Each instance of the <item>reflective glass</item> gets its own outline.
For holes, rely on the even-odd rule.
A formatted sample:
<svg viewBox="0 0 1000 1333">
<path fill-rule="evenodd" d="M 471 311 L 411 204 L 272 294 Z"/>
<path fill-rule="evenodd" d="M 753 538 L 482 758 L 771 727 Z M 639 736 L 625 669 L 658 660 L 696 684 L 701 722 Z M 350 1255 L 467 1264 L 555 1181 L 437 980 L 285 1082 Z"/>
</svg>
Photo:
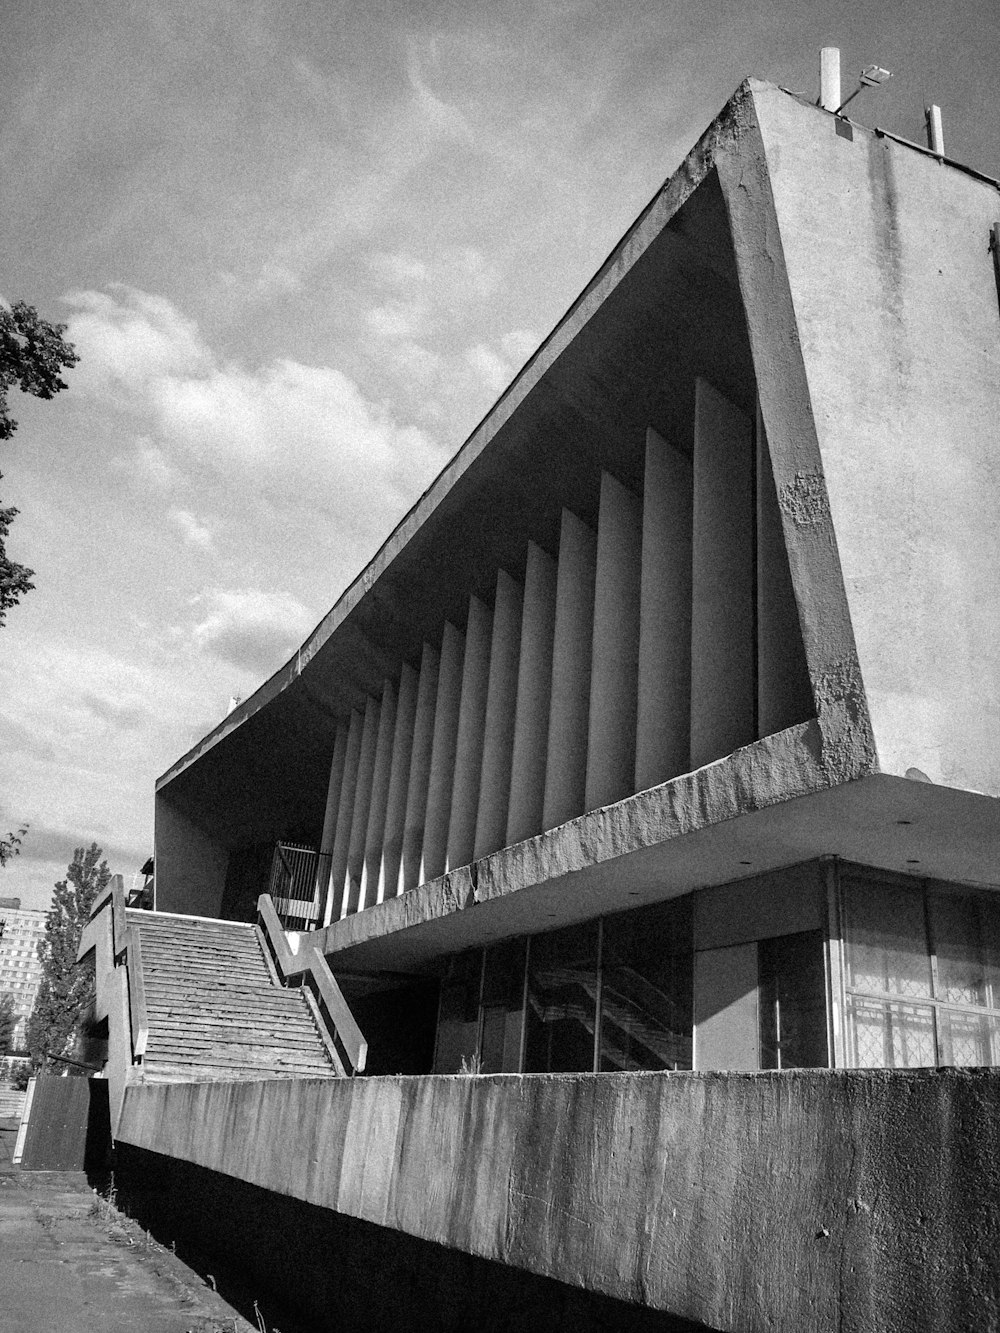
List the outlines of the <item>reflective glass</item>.
<svg viewBox="0 0 1000 1333">
<path fill-rule="evenodd" d="M 442 979 L 434 1073 L 452 1074 L 460 1071 L 464 1060 L 467 1064 L 475 1058 L 478 1046 L 480 989 L 482 970 L 482 950 L 475 950 L 452 957 L 449 961 L 447 975 Z"/>
<path fill-rule="evenodd" d="M 846 924 L 848 986 L 869 993 L 918 998 L 931 997 L 931 970 L 927 946 L 923 894 L 919 889 L 878 884 L 866 879 L 853 879 L 845 876 L 843 881 Z"/>
<path fill-rule="evenodd" d="M 826 985 L 823 952 L 823 931 L 816 930 L 762 940 L 758 946 L 761 1051 L 761 1068 L 782 1069 L 796 1067 L 827 1067 L 829 1063 L 826 1004 Z"/>
<path fill-rule="evenodd" d="M 482 1006 L 481 1073 L 519 1072 L 523 1018 L 524 972 L 527 940 L 519 939 L 486 949 L 483 979 Z"/>
<path fill-rule="evenodd" d="M 604 925 L 600 1069 L 604 1071 L 654 1069 L 691 1069 L 692 1056 L 692 973 L 693 961 L 691 895 L 606 918 Z"/>
<path fill-rule="evenodd" d="M 594 1035 L 596 1012 L 598 922 L 594 922 L 532 937 L 529 942 L 528 985 L 525 1044 L 525 1072 L 586 1072 L 594 1069 Z"/>
</svg>

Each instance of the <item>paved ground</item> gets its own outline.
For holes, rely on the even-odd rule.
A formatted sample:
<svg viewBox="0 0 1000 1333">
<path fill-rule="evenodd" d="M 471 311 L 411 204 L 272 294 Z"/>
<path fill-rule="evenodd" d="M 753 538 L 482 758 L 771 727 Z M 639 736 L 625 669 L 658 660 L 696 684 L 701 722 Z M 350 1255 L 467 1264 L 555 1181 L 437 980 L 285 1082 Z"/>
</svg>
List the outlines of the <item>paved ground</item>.
<svg viewBox="0 0 1000 1333">
<path fill-rule="evenodd" d="M 92 1191 L 83 1172 L 22 1172 L 10 1163 L 17 1122 L 0 1119 L 0 1333 L 192 1333 L 255 1333 L 259 1332 L 175 1254 L 164 1248 Z"/>
</svg>

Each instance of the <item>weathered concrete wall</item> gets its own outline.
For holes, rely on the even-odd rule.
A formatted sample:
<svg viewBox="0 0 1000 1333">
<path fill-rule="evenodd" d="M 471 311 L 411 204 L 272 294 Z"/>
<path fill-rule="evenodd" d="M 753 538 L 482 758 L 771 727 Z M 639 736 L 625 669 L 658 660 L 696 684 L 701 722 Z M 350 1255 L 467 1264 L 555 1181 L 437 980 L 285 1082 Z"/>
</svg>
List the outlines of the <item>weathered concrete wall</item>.
<svg viewBox="0 0 1000 1333">
<path fill-rule="evenodd" d="M 857 126 L 851 139 L 837 133 L 833 116 L 809 111 L 776 90 L 755 86 L 753 100 L 760 128 L 826 484 L 778 497 L 798 526 L 823 521 L 827 496 L 881 768 L 901 776 L 914 767 L 936 782 L 1000 795 L 1000 511 L 1000 472 L 995 465 L 1000 435 L 1000 313 L 988 238 L 1000 205 L 995 187 Z"/>
<path fill-rule="evenodd" d="M 156 873 L 155 886 L 157 910 L 198 915 L 220 915 L 229 858 L 228 852 L 181 812 L 163 794 L 157 794 L 155 806 L 154 831 Z"/>
<path fill-rule="evenodd" d="M 726 1330 L 902 1330 L 989 1329 L 1000 1320 L 1000 1070 L 802 1072 L 775 1074 L 667 1074 L 445 1077 L 130 1087 L 118 1136 L 127 1144 L 182 1160 L 385 1228 Z"/>
</svg>

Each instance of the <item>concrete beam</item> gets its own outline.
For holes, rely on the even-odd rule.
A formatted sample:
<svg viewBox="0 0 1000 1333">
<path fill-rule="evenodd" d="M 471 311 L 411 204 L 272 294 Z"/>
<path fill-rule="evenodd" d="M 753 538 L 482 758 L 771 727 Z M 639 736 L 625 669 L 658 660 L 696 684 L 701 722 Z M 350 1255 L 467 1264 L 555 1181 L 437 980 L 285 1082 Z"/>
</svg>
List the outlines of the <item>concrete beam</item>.
<svg viewBox="0 0 1000 1333">
<path fill-rule="evenodd" d="M 718 759 L 755 740 L 754 511 L 754 463 L 751 420 L 701 377 L 696 382 L 693 518 L 691 692 L 691 765 L 696 768 Z"/>
<path fill-rule="evenodd" d="M 608 473 L 603 473 L 598 526 L 585 797 L 585 809 L 593 809 L 616 801 L 634 791 L 642 544 L 642 502 Z"/>
<path fill-rule="evenodd" d="M 388 678 L 384 683 L 381 698 L 367 830 L 365 838 L 364 859 L 359 896 L 359 911 L 375 904 L 377 900 L 385 827 L 397 707 L 396 688 Z"/>
<path fill-rule="evenodd" d="M 465 649 L 449 830 L 446 869 L 467 865 L 474 857 L 476 822 L 478 813 L 489 678 L 492 614 L 490 608 L 477 597 L 471 597 L 465 639 Z"/>
<path fill-rule="evenodd" d="M 425 643 L 420 669 L 411 759 L 408 778 L 406 812 L 404 826 L 403 852 L 399 874 L 399 893 L 412 889 L 420 882 L 421 862 L 432 755 L 440 657 L 438 651 Z"/>
<path fill-rule="evenodd" d="M 570 511 L 562 510 L 558 560 L 554 638 L 543 828 L 552 828 L 583 812 L 585 803 L 588 724 L 590 697 L 597 539 L 595 533 Z"/>
<path fill-rule="evenodd" d="M 392 755 L 377 898 L 380 903 L 398 892 L 399 871 L 402 858 L 407 793 L 414 737 L 419 683 L 419 673 L 405 662 L 401 669 L 397 700 L 396 720 L 392 746 Z"/>
<path fill-rule="evenodd" d="M 642 525 L 641 584 L 635 775 L 635 790 L 641 790 L 688 771 L 690 764 L 692 471 L 690 459 L 649 429 L 647 433 Z"/>
<path fill-rule="evenodd" d="M 498 574 L 494 611 L 478 814 L 476 824 L 475 857 L 484 856 L 504 845 L 508 811 L 523 606 L 521 587 L 502 569 Z"/>
<path fill-rule="evenodd" d="M 365 708 L 354 801 L 351 813 L 351 829 L 348 850 L 348 858 L 342 902 L 342 916 L 355 912 L 363 905 L 360 901 L 361 884 L 365 865 L 366 840 L 377 756 L 380 708 L 379 701 L 369 695 Z"/>
<path fill-rule="evenodd" d="M 557 562 L 533 542 L 529 542 L 526 567 L 511 769 L 510 795 L 505 842 L 509 844 L 537 834 L 542 829 L 550 710 L 557 579 Z"/>
<path fill-rule="evenodd" d="M 444 873 L 447 859 L 448 826 L 451 809 L 462 685 L 462 674 L 464 651 L 464 635 L 450 622 L 445 623 L 441 649 L 431 762 L 429 776 L 420 877 L 421 883 Z"/>
</svg>

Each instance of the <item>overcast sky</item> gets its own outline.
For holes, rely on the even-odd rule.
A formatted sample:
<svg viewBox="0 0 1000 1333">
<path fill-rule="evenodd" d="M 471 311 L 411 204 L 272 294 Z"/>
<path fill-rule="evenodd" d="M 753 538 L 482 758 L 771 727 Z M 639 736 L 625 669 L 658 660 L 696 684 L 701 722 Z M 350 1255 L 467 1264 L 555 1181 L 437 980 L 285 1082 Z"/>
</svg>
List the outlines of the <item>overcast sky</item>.
<svg viewBox="0 0 1000 1333">
<path fill-rule="evenodd" d="M 853 115 L 922 142 L 924 102 L 941 103 L 948 154 L 1000 176 L 1000 15 L 995 2 L 723 3 L 719 0 L 515 3 L 294 0 L 8 0 L 0 62 L 0 184 L 3 198 L 1 296 L 31 301 L 49 319 L 67 322 L 81 358 L 69 391 L 48 404 L 14 396 L 20 430 L 0 451 L 0 499 L 19 508 L 8 553 L 35 569 L 37 587 L 0 629 L 0 832 L 30 821 L 22 856 L 0 873 L 0 891 L 42 907 L 77 845 L 97 840 L 127 883 L 151 850 L 154 779 L 288 657 L 459 445 L 744 76 L 752 73 L 815 96 L 819 46 L 841 45 L 845 83 L 866 62 L 891 67 L 894 81 L 855 103 Z"/>
</svg>

